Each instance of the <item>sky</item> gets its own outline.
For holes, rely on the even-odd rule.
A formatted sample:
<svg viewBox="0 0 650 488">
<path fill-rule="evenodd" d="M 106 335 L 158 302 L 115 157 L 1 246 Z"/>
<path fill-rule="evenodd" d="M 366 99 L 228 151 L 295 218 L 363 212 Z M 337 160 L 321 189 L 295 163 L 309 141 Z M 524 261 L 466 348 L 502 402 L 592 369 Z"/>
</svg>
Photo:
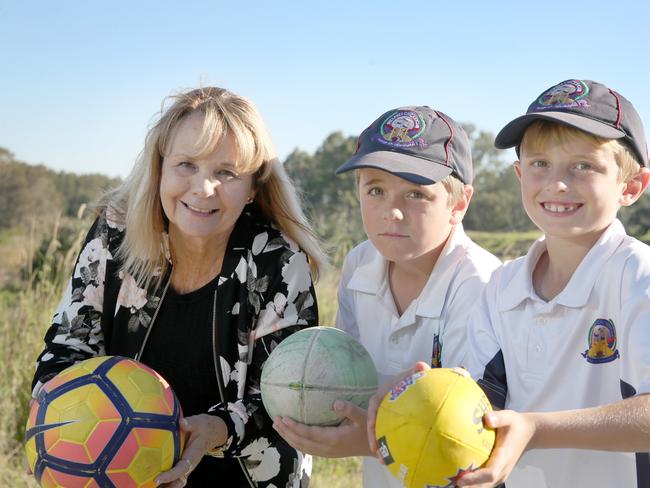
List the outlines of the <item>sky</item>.
<svg viewBox="0 0 650 488">
<path fill-rule="evenodd" d="M 126 177 L 142 148 L 145 135 L 166 96 L 201 85 L 219 85 L 253 100 L 267 122 L 278 153 L 282 160 L 296 148 L 313 153 L 330 133 L 338 131 L 355 136 L 386 110 L 405 105 L 428 105 L 476 128 L 494 133 L 519 114 L 545 89 L 568 78 L 594 79 L 609 86 L 630 100 L 650 128 L 650 36 L 650 2 L 622 0 L 582 2 L 533 2 L 485 0 L 404 2 L 394 1 L 208 1 L 70 1 L 0 0 L 0 146 L 10 150 L 18 160 L 74 173 L 96 173 Z"/>
</svg>

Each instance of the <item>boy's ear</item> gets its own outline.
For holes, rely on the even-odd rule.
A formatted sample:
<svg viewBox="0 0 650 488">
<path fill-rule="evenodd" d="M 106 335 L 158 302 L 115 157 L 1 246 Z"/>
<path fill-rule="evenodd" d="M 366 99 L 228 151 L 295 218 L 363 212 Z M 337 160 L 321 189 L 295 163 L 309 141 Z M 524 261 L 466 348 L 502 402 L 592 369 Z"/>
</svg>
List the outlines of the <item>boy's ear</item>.
<svg viewBox="0 0 650 488">
<path fill-rule="evenodd" d="M 619 204 L 622 206 L 629 206 L 636 202 L 640 198 L 650 182 L 650 168 L 642 167 L 640 171 L 626 182 L 619 200 Z"/>
<path fill-rule="evenodd" d="M 521 164 L 519 160 L 515 160 L 517 161 L 514 161 L 513 166 L 514 171 L 519 181 L 520 180 L 521 182 Z"/>
<path fill-rule="evenodd" d="M 454 205 L 453 204 L 450 220 L 450 224 L 455 225 L 462 222 L 464 216 L 469 206 L 473 193 L 474 189 L 472 185 L 465 184 L 463 190 L 462 195 Z"/>
</svg>

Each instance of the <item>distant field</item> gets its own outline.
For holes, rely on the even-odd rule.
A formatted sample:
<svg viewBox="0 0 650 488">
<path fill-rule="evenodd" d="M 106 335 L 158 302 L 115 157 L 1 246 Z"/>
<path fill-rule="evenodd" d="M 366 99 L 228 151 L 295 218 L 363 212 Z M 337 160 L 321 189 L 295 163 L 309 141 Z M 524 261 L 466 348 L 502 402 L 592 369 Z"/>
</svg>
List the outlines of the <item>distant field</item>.
<svg viewBox="0 0 650 488">
<path fill-rule="evenodd" d="M 490 232 L 468 231 L 467 233 L 473 241 L 482 247 L 488 250 L 504 261 L 516 258 L 525 254 L 532 243 L 541 235 L 539 231 L 521 232 Z"/>
</svg>

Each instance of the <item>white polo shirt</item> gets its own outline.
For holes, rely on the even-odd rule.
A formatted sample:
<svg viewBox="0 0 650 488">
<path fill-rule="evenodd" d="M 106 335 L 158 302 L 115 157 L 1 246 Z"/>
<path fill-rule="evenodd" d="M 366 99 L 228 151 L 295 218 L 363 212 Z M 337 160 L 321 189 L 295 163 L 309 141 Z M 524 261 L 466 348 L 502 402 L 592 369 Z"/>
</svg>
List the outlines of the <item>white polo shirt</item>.
<svg viewBox="0 0 650 488">
<path fill-rule="evenodd" d="M 626 235 L 621 222 L 615 220 L 581 262 L 564 290 L 547 303 L 537 296 L 532 285 L 532 271 L 546 247 L 544 237 L 535 242 L 526 256 L 506 264 L 494 273 L 475 310 L 468 329 L 468 350 L 464 365 L 483 387 L 494 405 L 518 411 L 551 411 L 584 408 L 616 402 L 636 394 L 650 392 L 650 247 Z M 650 487 L 650 457 L 646 454 L 623 453 L 570 449 L 529 450 L 522 458 L 506 483 L 507 488 L 610 487 Z"/>
<path fill-rule="evenodd" d="M 370 241 L 366 241 L 353 249 L 345 258 L 338 290 L 337 326 L 358 339 L 369 352 L 378 370 L 380 384 L 411 368 L 416 361 L 425 361 L 430 364 L 440 362 L 446 367 L 457 366 L 464 357 L 467 321 L 469 315 L 491 273 L 501 263 L 498 259 L 471 241 L 460 224 L 455 226 L 422 292 L 400 316 L 397 311 L 387 278 L 387 262 Z M 375 458 L 365 457 L 363 469 L 364 486 L 370 488 L 403 487 Z"/>
</svg>

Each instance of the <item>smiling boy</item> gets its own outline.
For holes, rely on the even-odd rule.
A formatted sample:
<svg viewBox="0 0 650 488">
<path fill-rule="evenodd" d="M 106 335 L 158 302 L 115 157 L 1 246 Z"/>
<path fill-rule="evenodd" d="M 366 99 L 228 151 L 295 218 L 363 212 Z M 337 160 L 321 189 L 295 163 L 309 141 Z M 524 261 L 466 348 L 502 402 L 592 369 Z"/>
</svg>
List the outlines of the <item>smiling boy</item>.
<svg viewBox="0 0 650 488">
<path fill-rule="evenodd" d="M 497 444 L 485 467 L 462 477 L 457 486 L 491 487 L 507 479 L 507 488 L 608 487 L 650 487 L 650 321 L 650 247 L 627 235 L 616 217 L 618 208 L 636 203 L 648 185 L 647 152 L 643 123 L 631 103 L 618 93 L 595 81 L 571 79 L 544 91 L 530 106 L 526 114 L 513 120 L 498 133 L 495 143 L 498 148 L 517 147 L 519 158 L 515 165 L 526 213 L 544 234 L 523 257 L 505 265 L 493 274 L 471 319 L 468 334 L 468 353 L 464 364 L 487 393 L 494 407 L 509 409 L 486 414 L 485 423 L 497 429 Z"/>
</svg>

